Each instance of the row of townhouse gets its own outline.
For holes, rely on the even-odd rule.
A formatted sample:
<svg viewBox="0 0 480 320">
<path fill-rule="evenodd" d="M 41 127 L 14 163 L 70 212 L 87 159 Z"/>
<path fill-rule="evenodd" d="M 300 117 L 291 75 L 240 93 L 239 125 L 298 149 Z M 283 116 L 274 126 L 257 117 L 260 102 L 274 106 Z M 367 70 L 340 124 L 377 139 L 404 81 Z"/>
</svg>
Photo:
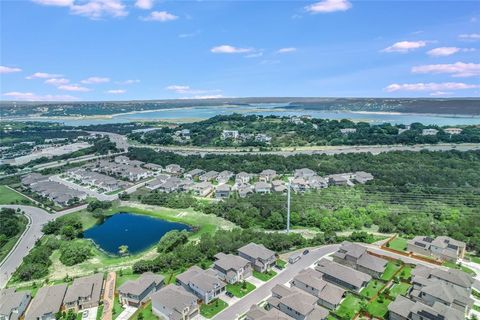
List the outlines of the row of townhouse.
<svg viewBox="0 0 480 320">
<path fill-rule="evenodd" d="M 92 171 L 100 172 L 108 175 L 116 177 L 133 182 L 141 180 L 154 175 L 152 171 L 144 169 L 139 165 L 144 163 L 142 162 L 137 163 L 135 160 L 130 160 L 127 158 L 129 160 L 128 162 L 122 161 L 116 161 L 100 160 L 89 166 Z M 118 158 L 116 156 L 115 160 Z"/>
<path fill-rule="evenodd" d="M 418 265 L 412 272 L 412 286 L 406 296 L 398 296 L 395 301 L 388 306 L 390 320 L 417 320 L 428 319 L 463 320 L 470 311 L 475 301 L 471 297 L 474 279 L 463 271 L 452 269 L 447 270 L 439 268 L 432 269 L 424 266 Z"/>
<path fill-rule="evenodd" d="M 272 138 L 266 134 L 262 133 L 255 134 L 251 133 L 241 133 L 237 130 L 223 130 L 220 136 L 221 139 L 224 140 L 229 139 L 243 141 L 253 140 L 258 142 L 269 143 L 271 142 Z"/>
<path fill-rule="evenodd" d="M 117 190 L 124 188 L 129 185 L 123 181 L 120 181 L 114 178 L 107 175 L 96 172 L 90 171 L 86 171 L 88 170 L 80 168 L 78 169 L 71 169 L 66 172 L 66 176 L 87 185 L 97 187 L 109 192 Z"/>
<path fill-rule="evenodd" d="M 103 274 L 98 273 L 87 277 L 76 278 L 70 286 L 63 284 L 42 287 L 38 291 L 33 299 L 29 291 L 16 292 L 15 289 L 5 289 L 0 291 L 0 320 L 15 320 L 19 319 L 32 320 L 54 320 L 59 311 L 71 309 L 77 311 L 98 306 L 100 303 L 103 291 Z"/>
<path fill-rule="evenodd" d="M 32 173 L 22 177 L 21 182 L 22 186 L 36 193 L 42 197 L 46 198 L 50 200 L 59 206 L 66 206 L 72 203 L 76 200 L 81 201 L 87 198 L 87 194 L 84 192 L 72 189 L 58 182 L 50 181 L 48 176 L 46 176 L 36 173 Z"/>
<path fill-rule="evenodd" d="M 246 320 L 286 319 L 305 320 L 322 320 L 328 318 L 330 311 L 335 310 L 342 302 L 349 290 L 358 293 L 372 280 L 371 274 L 375 277 L 379 277 L 384 270 L 387 262 L 368 253 L 364 246 L 344 241 L 339 249 L 333 256 L 334 261 L 322 259 L 316 263 L 314 268 L 307 268 L 301 271 L 290 281 L 289 286 L 280 284 L 272 288 L 272 295 L 267 301 L 265 310 L 254 305 L 246 315 Z M 381 270 L 378 266 L 382 266 Z"/>
<path fill-rule="evenodd" d="M 439 236 L 435 238 L 430 237 L 426 236 L 417 236 L 407 242 L 407 249 L 408 251 L 428 256 L 432 256 L 439 259 L 448 261 L 455 262 L 459 259 L 464 258 L 466 250 L 466 243 L 446 236 Z"/>
</svg>

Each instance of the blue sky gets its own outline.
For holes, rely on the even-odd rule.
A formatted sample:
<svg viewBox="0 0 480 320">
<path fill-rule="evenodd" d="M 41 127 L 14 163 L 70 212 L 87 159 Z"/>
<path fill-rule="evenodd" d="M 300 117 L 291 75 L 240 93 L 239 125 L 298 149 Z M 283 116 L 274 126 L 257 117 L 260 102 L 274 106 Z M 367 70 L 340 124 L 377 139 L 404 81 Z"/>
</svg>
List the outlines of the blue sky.
<svg viewBox="0 0 480 320">
<path fill-rule="evenodd" d="M 87 0 L 1 0 L 1 31 L 0 92 L 2 100 L 118 100 L 184 98 L 273 96 L 378 97 L 431 97 L 480 96 L 480 6 L 478 1 L 349 1 L 345 0 L 303 1 L 237 1 Z"/>
</svg>

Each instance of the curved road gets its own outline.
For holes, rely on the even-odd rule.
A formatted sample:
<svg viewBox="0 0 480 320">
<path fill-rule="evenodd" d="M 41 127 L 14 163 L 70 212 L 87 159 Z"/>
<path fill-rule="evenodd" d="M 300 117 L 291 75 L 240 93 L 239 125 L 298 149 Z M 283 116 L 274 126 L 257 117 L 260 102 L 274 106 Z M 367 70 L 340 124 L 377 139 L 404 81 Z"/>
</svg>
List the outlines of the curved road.
<svg viewBox="0 0 480 320">
<path fill-rule="evenodd" d="M 0 205 L 0 208 L 11 208 L 15 209 L 20 208 L 25 214 L 29 221 L 26 229 L 19 239 L 15 246 L 0 264 L 0 288 L 4 288 L 13 272 L 19 267 L 23 259 L 33 247 L 36 241 L 43 235 L 42 226 L 48 222 L 67 214 L 87 208 L 86 205 L 81 206 L 65 210 L 51 214 L 44 210 L 36 207 L 17 205 Z"/>
</svg>

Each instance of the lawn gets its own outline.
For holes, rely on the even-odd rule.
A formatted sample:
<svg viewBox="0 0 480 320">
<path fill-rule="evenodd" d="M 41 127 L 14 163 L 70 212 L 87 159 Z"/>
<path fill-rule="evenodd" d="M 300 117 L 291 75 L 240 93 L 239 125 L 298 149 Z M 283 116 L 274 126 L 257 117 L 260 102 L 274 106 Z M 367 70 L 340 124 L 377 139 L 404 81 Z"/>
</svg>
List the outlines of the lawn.
<svg viewBox="0 0 480 320">
<path fill-rule="evenodd" d="M 31 201 L 27 198 L 20 194 L 3 185 L 0 185 L 0 203 L 1 205 L 10 204 L 22 204 L 31 205 Z"/>
<path fill-rule="evenodd" d="M 473 262 L 477 264 L 480 264 L 480 258 L 479 256 L 471 255 L 467 255 L 467 257 L 471 260 L 469 261 Z"/>
<path fill-rule="evenodd" d="M 140 319 L 147 320 L 156 320 L 159 318 L 153 314 L 151 302 L 149 302 L 142 308 L 137 310 L 131 318 L 131 319 L 138 320 L 139 318 L 140 313 L 142 314 L 142 318 Z"/>
<path fill-rule="evenodd" d="M 369 314 L 375 317 L 380 318 L 384 318 L 388 311 L 388 305 L 392 302 L 391 300 L 380 297 L 379 297 L 373 301 L 369 304 L 367 306 L 367 310 Z"/>
<path fill-rule="evenodd" d="M 407 247 L 407 239 L 405 239 L 400 237 L 396 237 L 396 238 L 389 242 L 389 243 L 388 247 L 394 250 L 401 251 L 406 251 Z"/>
<path fill-rule="evenodd" d="M 125 269 L 121 271 L 117 271 L 116 281 L 115 285 L 117 289 L 124 283 L 129 280 L 135 280 L 139 278 L 141 276 L 138 274 L 134 274 L 132 270 L 130 269 Z"/>
<path fill-rule="evenodd" d="M 386 280 L 387 281 L 391 279 L 398 270 L 402 267 L 401 263 L 400 263 L 396 261 L 389 261 L 387 264 L 387 265 L 384 272 L 381 277 L 382 280 Z"/>
<path fill-rule="evenodd" d="M 96 320 L 101 320 L 101 319 L 103 312 L 104 307 L 102 303 L 101 306 L 100 304 L 97 310 Z"/>
<path fill-rule="evenodd" d="M 360 310 L 361 306 L 361 299 L 351 294 L 347 294 L 346 298 L 344 300 L 338 308 L 335 313 L 342 319 L 346 318 L 350 319 Z"/>
<path fill-rule="evenodd" d="M 276 262 L 276 266 L 280 268 L 281 269 L 285 268 L 285 267 L 287 263 L 286 261 L 279 259 L 277 259 Z"/>
<path fill-rule="evenodd" d="M 114 299 L 114 303 L 112 313 L 112 319 L 115 319 L 122 313 L 124 309 L 120 303 L 117 294 L 115 294 Z"/>
<path fill-rule="evenodd" d="M 477 275 L 476 274 L 473 270 L 465 266 L 461 266 L 453 262 L 447 261 L 445 261 L 442 265 L 449 268 L 461 270 L 473 276 Z"/>
<path fill-rule="evenodd" d="M 394 298 L 398 296 L 399 295 L 405 295 L 410 287 L 410 284 L 404 283 L 399 283 L 393 285 L 390 290 L 390 294 L 389 295 Z"/>
<path fill-rule="evenodd" d="M 409 280 L 411 278 L 411 274 L 414 267 L 407 265 L 405 265 L 402 269 L 400 273 L 398 274 L 401 279 L 405 280 Z"/>
<path fill-rule="evenodd" d="M 371 298 L 375 296 L 380 290 L 384 285 L 385 284 L 381 281 L 377 280 L 373 279 L 375 280 L 371 280 L 365 288 L 361 290 L 360 294 L 365 297 L 367 298 Z"/>
<path fill-rule="evenodd" d="M 232 293 L 235 297 L 241 298 L 245 296 L 247 294 L 252 291 L 256 288 L 256 286 L 250 283 L 245 281 L 244 283 L 238 282 L 240 283 L 232 284 L 228 284 L 227 287 L 227 291 Z"/>
<path fill-rule="evenodd" d="M 274 277 L 277 273 L 274 271 L 273 270 L 269 270 L 268 272 L 262 273 L 257 271 L 253 271 L 253 276 L 260 280 L 264 281 L 264 282 L 268 281 Z"/>
<path fill-rule="evenodd" d="M 202 304 L 200 307 L 200 314 L 203 316 L 207 318 L 211 318 L 227 307 L 228 305 L 226 302 L 220 299 L 215 299 L 215 300 L 211 302 L 208 304 Z"/>
</svg>

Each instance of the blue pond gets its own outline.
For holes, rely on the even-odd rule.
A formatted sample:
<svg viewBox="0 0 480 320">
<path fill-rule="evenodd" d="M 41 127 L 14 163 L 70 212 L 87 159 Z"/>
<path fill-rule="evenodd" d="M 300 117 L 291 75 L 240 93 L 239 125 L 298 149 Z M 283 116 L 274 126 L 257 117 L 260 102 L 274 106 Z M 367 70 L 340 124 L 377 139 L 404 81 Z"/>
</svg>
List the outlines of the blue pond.
<svg viewBox="0 0 480 320">
<path fill-rule="evenodd" d="M 162 236 L 169 231 L 174 230 L 189 230 L 190 228 L 187 224 L 171 222 L 146 216 L 122 212 L 108 218 L 103 222 L 83 232 L 84 238 L 91 239 L 103 250 L 110 254 L 117 255 L 120 245 L 126 245 L 130 253 L 137 253 L 157 243 Z"/>
</svg>

